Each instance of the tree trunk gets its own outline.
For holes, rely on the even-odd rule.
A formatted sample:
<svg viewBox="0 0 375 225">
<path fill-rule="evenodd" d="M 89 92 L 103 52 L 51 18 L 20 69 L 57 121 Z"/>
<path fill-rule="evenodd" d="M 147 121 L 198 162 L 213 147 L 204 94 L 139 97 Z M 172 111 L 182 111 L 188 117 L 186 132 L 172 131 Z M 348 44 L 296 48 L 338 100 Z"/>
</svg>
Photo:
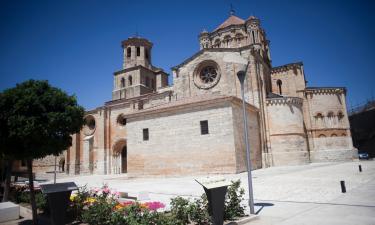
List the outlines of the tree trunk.
<svg viewBox="0 0 375 225">
<path fill-rule="evenodd" d="M 32 159 L 27 159 L 27 166 L 29 178 L 29 182 L 30 196 L 30 201 L 32 209 L 32 213 L 33 225 L 37 225 L 38 224 L 37 217 L 37 211 L 35 199 L 34 186 L 33 174 L 32 169 Z"/>
<path fill-rule="evenodd" d="M 9 159 L 7 160 L 6 161 L 6 165 L 7 163 L 6 170 L 5 184 L 4 187 L 3 200 L 1 201 L 5 202 L 9 200 L 10 185 L 11 181 L 11 174 L 12 170 L 13 160 Z"/>
</svg>

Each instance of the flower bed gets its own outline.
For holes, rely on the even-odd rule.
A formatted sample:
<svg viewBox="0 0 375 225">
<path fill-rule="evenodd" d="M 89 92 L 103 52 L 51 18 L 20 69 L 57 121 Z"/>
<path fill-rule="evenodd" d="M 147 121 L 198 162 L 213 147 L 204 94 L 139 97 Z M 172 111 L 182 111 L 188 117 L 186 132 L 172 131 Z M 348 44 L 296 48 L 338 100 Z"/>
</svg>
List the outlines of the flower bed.
<svg viewBox="0 0 375 225">
<path fill-rule="evenodd" d="M 109 189 L 106 184 L 101 188 L 95 188 L 90 190 L 85 187 L 79 189 L 76 193 L 72 194 L 70 198 L 71 204 L 69 211 L 74 219 L 92 225 L 110 225 L 114 224 L 119 225 L 160 225 L 175 225 L 196 224 L 201 225 L 210 224 L 210 218 L 208 214 L 208 205 L 206 196 L 204 195 L 200 198 L 191 200 L 180 197 L 173 198 L 171 201 L 171 208 L 169 212 L 164 212 L 165 206 L 163 203 L 156 201 L 145 202 L 129 201 L 119 201 L 119 192 Z M 240 188 L 240 181 L 235 181 L 229 186 L 225 206 L 224 219 L 228 220 L 232 220 L 239 217 L 244 216 L 244 209 L 240 204 L 243 199 L 244 190 Z"/>
</svg>

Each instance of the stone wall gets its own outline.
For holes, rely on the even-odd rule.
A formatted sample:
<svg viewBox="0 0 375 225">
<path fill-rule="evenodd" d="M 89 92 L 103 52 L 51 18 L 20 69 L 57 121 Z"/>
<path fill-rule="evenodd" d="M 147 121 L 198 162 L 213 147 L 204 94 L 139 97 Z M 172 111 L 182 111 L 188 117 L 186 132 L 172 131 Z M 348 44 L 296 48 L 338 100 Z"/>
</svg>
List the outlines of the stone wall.
<svg viewBox="0 0 375 225">
<path fill-rule="evenodd" d="M 282 66 L 272 68 L 271 76 L 272 88 L 272 92 L 285 96 L 298 97 L 302 97 L 299 91 L 303 91 L 306 87 L 305 83 L 305 79 L 303 70 L 302 63 L 292 63 L 294 64 L 289 64 Z M 278 82 L 282 82 L 279 85 Z"/>
<path fill-rule="evenodd" d="M 49 155 L 43 158 L 33 160 L 33 172 L 36 173 L 40 173 L 53 172 L 55 168 L 55 156 L 51 155 Z M 56 171 L 61 171 L 61 172 L 66 169 L 66 162 L 64 158 L 65 158 L 66 152 L 63 152 L 63 153 L 56 157 Z M 20 168 L 25 170 L 28 168 L 25 166 Z M 64 169 L 61 167 L 64 166 Z M 64 160 L 64 164 L 63 162 Z"/>
<path fill-rule="evenodd" d="M 275 166 L 286 165 L 294 165 L 309 163 L 309 157 L 303 120 L 304 120 L 302 108 L 303 100 L 299 98 L 285 97 L 281 98 L 267 99 L 267 117 L 269 125 L 271 148 L 271 165 Z"/>
<path fill-rule="evenodd" d="M 346 107 L 345 90 L 344 88 L 308 88 L 305 92 L 305 102 L 308 114 L 304 115 L 309 133 L 310 154 L 311 162 L 338 161 L 350 160 L 356 156 L 356 150 L 354 150 L 351 137 L 350 128 Z"/>
<path fill-rule="evenodd" d="M 252 107 L 247 104 L 247 110 L 248 134 L 248 138 L 250 146 L 250 154 L 252 169 L 258 169 L 262 167 L 262 158 L 260 132 L 260 124 L 259 112 Z M 246 147 L 244 137 L 243 111 L 241 103 L 233 103 L 232 108 L 233 106 L 233 122 L 235 143 L 236 155 L 236 162 L 237 173 L 242 172 L 247 170 L 246 159 Z"/>
<path fill-rule="evenodd" d="M 264 70 L 260 70 L 256 73 L 255 59 L 250 53 L 250 49 L 244 49 L 240 51 L 232 51 L 225 49 L 209 49 L 199 54 L 185 64 L 177 69 L 174 69 L 174 73 L 173 81 L 174 79 L 173 91 L 176 99 L 180 99 L 190 97 L 202 95 L 218 95 L 235 96 L 241 99 L 241 88 L 237 77 L 237 73 L 242 67 L 240 64 L 224 62 L 224 57 L 231 58 L 232 55 L 240 56 L 250 61 L 245 82 L 245 97 L 247 102 L 259 108 L 260 102 L 259 93 L 263 87 L 264 88 L 258 78 L 263 77 Z M 217 67 L 220 74 L 220 78 L 217 84 L 209 88 L 201 88 L 195 81 L 196 77 L 199 76 L 200 69 L 207 63 L 211 62 Z"/>
<path fill-rule="evenodd" d="M 237 172 L 236 160 L 233 129 L 233 121 L 232 108 L 229 102 L 225 102 L 219 104 L 202 106 L 202 105 L 188 107 L 182 110 L 165 112 L 142 116 L 138 116 L 134 118 L 129 118 L 128 128 L 128 172 L 138 174 L 161 175 L 161 174 L 168 175 L 222 173 L 233 173 Z M 200 121 L 208 120 L 209 134 L 202 135 L 200 128 Z M 145 127 L 149 129 L 149 141 L 144 141 L 142 135 L 142 131 Z"/>
</svg>

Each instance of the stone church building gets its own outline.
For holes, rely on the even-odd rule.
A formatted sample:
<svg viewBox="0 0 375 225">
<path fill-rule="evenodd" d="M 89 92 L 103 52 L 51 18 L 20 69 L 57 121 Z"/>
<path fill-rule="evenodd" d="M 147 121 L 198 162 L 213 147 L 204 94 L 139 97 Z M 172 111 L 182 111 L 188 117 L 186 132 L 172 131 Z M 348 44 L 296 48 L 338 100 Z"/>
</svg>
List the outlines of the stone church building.
<svg viewBox="0 0 375 225">
<path fill-rule="evenodd" d="M 86 112 L 86 124 L 80 133 L 73 136 L 73 145 L 64 153 L 66 172 L 70 174 L 112 174 L 125 173 L 151 175 L 167 175 L 221 173 L 238 173 L 246 170 L 246 158 L 243 125 L 240 84 L 236 75 L 242 65 L 229 62 L 226 58 L 241 57 L 247 60 L 248 66 L 245 83 L 245 94 L 249 131 L 249 137 L 253 169 L 272 166 L 295 165 L 317 162 L 352 160 L 356 155 L 352 142 L 346 107 L 346 89 L 342 87 L 308 87 L 302 62 L 276 66 L 272 65 L 269 42 L 258 18 L 251 16 L 244 20 L 232 14 L 219 26 L 211 32 L 205 31 L 199 34 L 199 51 L 173 68 L 173 85 L 168 84 L 168 74 L 152 64 L 152 43 L 144 38 L 132 37 L 122 42 L 123 56 L 123 68 L 113 74 L 113 83 L 112 100 L 93 110 Z"/>
</svg>

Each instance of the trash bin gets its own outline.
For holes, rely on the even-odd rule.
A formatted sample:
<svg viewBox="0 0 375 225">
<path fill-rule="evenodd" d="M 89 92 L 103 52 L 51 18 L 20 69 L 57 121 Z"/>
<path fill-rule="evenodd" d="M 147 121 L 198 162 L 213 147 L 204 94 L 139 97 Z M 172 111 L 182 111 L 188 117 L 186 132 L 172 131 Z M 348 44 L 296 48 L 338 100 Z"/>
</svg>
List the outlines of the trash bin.
<svg viewBox="0 0 375 225">
<path fill-rule="evenodd" d="M 209 214 L 211 217 L 211 222 L 215 225 L 223 225 L 224 221 L 224 211 L 225 197 L 227 190 L 227 188 L 231 183 L 227 181 L 223 178 L 218 178 L 214 179 L 203 179 L 195 180 L 201 185 L 202 185 L 207 196 L 209 209 Z"/>
<path fill-rule="evenodd" d="M 49 206 L 51 218 L 51 224 L 54 225 L 62 225 L 66 224 L 66 211 L 69 204 L 71 192 L 78 189 L 75 183 L 73 182 L 65 182 L 67 183 L 62 183 L 50 184 L 40 185 L 40 186 L 42 193 L 47 195 L 47 198 Z"/>
</svg>

